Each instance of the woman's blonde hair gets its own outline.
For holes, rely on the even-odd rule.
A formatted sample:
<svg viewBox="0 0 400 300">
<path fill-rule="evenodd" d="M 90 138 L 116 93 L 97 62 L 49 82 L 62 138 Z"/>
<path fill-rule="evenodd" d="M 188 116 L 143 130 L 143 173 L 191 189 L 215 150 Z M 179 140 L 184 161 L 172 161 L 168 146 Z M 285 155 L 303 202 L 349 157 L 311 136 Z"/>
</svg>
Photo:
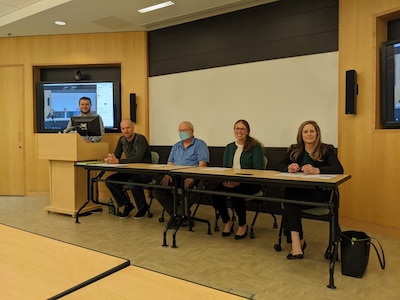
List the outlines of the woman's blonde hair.
<svg viewBox="0 0 400 300">
<path fill-rule="evenodd" d="M 316 121 L 311 120 L 303 122 L 300 126 L 298 130 L 297 137 L 297 143 L 291 146 L 291 150 L 290 159 L 293 161 L 297 161 L 299 155 L 305 151 L 305 145 L 302 137 L 302 133 L 305 126 L 309 124 L 315 128 L 317 136 L 316 139 L 313 152 L 309 154 L 312 160 L 321 162 L 323 157 L 326 152 L 328 148 L 322 143 L 321 136 L 321 131 L 319 126 Z"/>
</svg>

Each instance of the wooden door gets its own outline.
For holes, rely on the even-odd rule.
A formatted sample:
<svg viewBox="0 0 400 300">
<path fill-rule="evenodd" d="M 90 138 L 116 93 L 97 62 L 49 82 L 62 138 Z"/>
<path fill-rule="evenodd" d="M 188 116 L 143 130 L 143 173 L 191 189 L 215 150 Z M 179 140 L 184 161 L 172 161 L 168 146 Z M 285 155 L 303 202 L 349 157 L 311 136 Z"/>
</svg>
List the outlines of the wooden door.
<svg viewBox="0 0 400 300">
<path fill-rule="evenodd" d="M 24 196 L 24 134 L 23 103 L 23 70 L 22 66 L 0 66 L 0 105 L 1 109 L 0 126 L 0 139 L 1 143 L 0 150 L 0 156 L 1 160 L 0 167 L 0 195 L 5 195 Z"/>
</svg>

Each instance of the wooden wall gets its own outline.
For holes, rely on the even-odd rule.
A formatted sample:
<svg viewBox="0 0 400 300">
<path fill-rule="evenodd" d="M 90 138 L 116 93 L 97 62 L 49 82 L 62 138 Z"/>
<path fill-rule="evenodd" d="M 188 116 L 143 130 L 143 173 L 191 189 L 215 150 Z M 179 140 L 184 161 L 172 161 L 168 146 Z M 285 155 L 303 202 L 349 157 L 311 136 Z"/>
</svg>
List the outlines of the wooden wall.
<svg viewBox="0 0 400 300">
<path fill-rule="evenodd" d="M 25 188 L 25 195 L 47 194 L 49 190 L 48 169 L 48 161 L 37 159 L 37 140 L 34 131 L 34 107 L 33 103 L 34 91 L 33 72 L 37 66 L 58 66 L 88 64 L 92 65 L 99 64 L 121 64 L 121 78 L 122 118 L 129 118 L 130 114 L 129 99 L 129 93 L 136 93 L 138 102 L 136 131 L 148 135 L 149 128 L 148 121 L 148 74 L 147 51 L 147 32 L 127 32 L 125 33 L 38 36 L 30 37 L 0 38 L 0 66 L 19 65 L 23 67 L 23 78 L 24 102 L 23 107 L 24 121 L 22 125 L 24 134 Z M 116 141 L 120 134 L 106 134 L 104 140 L 109 142 L 110 148 L 114 149 Z M 0 135 L 1 142 L 5 144 L 8 142 L 2 139 L 4 135 Z M 11 126 L 21 126 L 21 124 L 14 124 Z M 7 101 L 5 98 L 0 101 Z"/>
<path fill-rule="evenodd" d="M 340 159 L 346 168 L 346 173 L 352 174 L 352 179 L 342 187 L 341 192 L 342 199 L 340 211 L 341 219 L 341 225 L 400 238 L 400 186 L 397 181 L 400 159 L 399 153 L 400 147 L 400 130 L 386 129 L 381 129 L 379 103 L 380 99 L 379 66 L 379 48 L 381 43 L 387 39 L 387 21 L 400 18 L 400 0 L 340 0 L 339 5 L 339 111 L 338 117 L 339 131 L 338 147 Z M 345 115 L 345 70 L 356 69 L 358 76 L 359 94 L 357 100 L 357 115 Z"/>
</svg>

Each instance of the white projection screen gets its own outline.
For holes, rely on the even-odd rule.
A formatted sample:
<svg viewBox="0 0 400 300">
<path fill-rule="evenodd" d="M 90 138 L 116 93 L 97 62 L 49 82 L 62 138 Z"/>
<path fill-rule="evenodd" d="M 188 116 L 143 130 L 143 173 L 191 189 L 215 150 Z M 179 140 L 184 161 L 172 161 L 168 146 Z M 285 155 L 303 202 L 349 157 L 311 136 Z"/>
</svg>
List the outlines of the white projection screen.
<svg viewBox="0 0 400 300">
<path fill-rule="evenodd" d="M 208 69 L 162 76 L 151 77 L 149 82 L 150 104 L 150 145 L 171 145 L 178 141 L 177 127 L 181 121 L 188 120 L 194 124 L 195 136 L 202 139 L 210 146 L 224 146 L 234 140 L 233 129 L 234 122 L 239 119 L 245 119 L 250 123 L 252 136 L 258 139 L 266 147 L 286 147 L 295 142 L 298 128 L 304 120 L 316 120 L 321 128 L 323 142 L 338 146 L 338 52 L 325 53 Z"/>
</svg>

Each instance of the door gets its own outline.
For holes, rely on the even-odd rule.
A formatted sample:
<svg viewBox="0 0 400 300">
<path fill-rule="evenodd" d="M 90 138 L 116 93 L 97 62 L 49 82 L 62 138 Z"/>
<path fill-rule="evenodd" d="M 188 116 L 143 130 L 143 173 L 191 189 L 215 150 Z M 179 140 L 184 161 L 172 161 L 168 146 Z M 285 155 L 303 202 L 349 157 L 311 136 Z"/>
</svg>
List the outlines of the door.
<svg viewBox="0 0 400 300">
<path fill-rule="evenodd" d="M 1 143 L 0 150 L 0 195 L 24 196 L 24 138 L 23 99 L 23 70 L 22 66 L 0 66 L 0 105 L 1 109 L 0 126 L 0 139 Z"/>
</svg>

